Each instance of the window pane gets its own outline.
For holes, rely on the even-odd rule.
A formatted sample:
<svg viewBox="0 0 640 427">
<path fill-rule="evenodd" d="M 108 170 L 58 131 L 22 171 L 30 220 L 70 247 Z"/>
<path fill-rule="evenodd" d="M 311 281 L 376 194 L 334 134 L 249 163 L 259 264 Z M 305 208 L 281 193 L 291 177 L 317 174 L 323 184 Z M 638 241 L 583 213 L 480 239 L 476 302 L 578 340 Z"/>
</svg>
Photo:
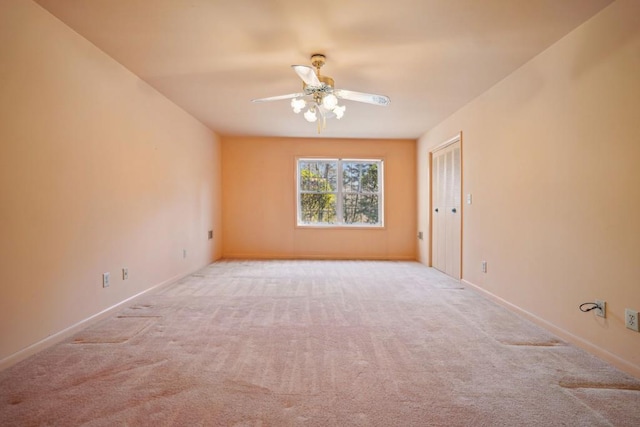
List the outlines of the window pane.
<svg viewBox="0 0 640 427">
<path fill-rule="evenodd" d="M 343 188 L 345 192 L 360 192 L 360 180 L 361 164 L 357 163 L 345 162 L 343 165 Z"/>
<path fill-rule="evenodd" d="M 300 194 L 300 203 L 301 213 L 300 220 L 305 223 L 335 223 L 337 218 L 336 211 L 336 195 L 331 193 L 320 194 L 306 193 Z"/>
<path fill-rule="evenodd" d="M 378 166 L 376 163 L 362 162 L 345 162 L 343 165 L 343 188 L 345 192 L 378 192 Z"/>
<path fill-rule="evenodd" d="M 374 163 L 368 163 L 362 165 L 361 179 L 361 185 L 362 191 L 367 192 L 371 192 L 373 193 L 378 192 L 378 165 Z"/>
<path fill-rule="evenodd" d="M 378 199 L 378 195 L 367 195 L 355 193 L 350 193 L 343 196 L 343 219 L 345 224 L 378 224 L 379 218 Z"/>
<path fill-rule="evenodd" d="M 337 188 L 337 162 L 317 161 L 300 161 L 300 191 L 323 192 L 334 192 Z"/>
</svg>

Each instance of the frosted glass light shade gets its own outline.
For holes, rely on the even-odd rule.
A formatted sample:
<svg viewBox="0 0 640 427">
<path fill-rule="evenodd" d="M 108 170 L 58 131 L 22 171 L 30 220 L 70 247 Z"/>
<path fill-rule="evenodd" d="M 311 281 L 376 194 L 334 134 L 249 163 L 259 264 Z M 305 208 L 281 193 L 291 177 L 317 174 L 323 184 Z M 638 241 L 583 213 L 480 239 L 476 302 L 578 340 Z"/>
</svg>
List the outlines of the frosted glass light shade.
<svg viewBox="0 0 640 427">
<path fill-rule="evenodd" d="M 346 111 L 346 106 L 336 106 L 333 110 L 333 112 L 336 116 L 337 119 L 341 119 L 344 115 L 345 109 Z"/>
<path fill-rule="evenodd" d="M 291 106 L 293 109 L 294 113 L 300 113 L 305 106 L 306 106 L 306 102 L 304 99 L 300 99 L 294 98 L 291 102 Z"/>
<path fill-rule="evenodd" d="M 318 119 L 317 118 L 315 111 L 310 109 L 311 110 L 307 110 L 304 114 L 305 119 L 310 122 L 314 122 Z"/>
<path fill-rule="evenodd" d="M 338 100 L 336 96 L 332 94 L 329 94 L 323 97 L 322 103 L 325 108 L 329 110 L 333 110 L 337 105 L 338 104 Z"/>
</svg>

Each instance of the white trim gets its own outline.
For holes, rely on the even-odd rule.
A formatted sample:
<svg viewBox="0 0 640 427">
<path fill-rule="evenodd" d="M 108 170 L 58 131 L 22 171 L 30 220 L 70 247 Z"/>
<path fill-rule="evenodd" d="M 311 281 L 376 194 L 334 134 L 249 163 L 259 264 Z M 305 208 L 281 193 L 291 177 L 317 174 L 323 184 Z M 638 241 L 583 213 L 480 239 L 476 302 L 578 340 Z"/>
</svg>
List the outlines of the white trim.
<svg viewBox="0 0 640 427">
<path fill-rule="evenodd" d="M 462 131 L 461 131 L 456 134 L 456 135 L 449 139 L 432 148 L 429 153 L 434 153 L 447 147 L 459 141 L 461 141 L 462 137 Z"/>
<path fill-rule="evenodd" d="M 527 311 L 518 306 L 511 303 L 479 286 L 462 278 L 461 282 L 471 287 L 475 290 L 483 294 L 491 300 L 508 309 L 526 318 L 541 327 L 553 333 L 561 338 L 607 362 L 619 369 L 637 378 L 640 378 L 640 366 L 631 363 L 574 334 L 547 321 L 534 314 Z"/>
<path fill-rule="evenodd" d="M 124 304 L 142 295 L 161 287 L 175 282 L 203 268 L 206 264 L 184 275 L 177 275 L 172 277 L 130 297 L 72 325 L 10 355 L 0 360 L 0 372 L 43 350 L 61 342 L 83 329 L 107 317 Z"/>
<path fill-rule="evenodd" d="M 338 229 L 351 228 L 366 228 L 385 229 L 385 202 L 384 198 L 385 188 L 384 172 L 385 164 L 385 157 L 355 158 L 331 158 L 321 157 L 295 156 L 296 178 L 296 228 L 334 228 Z M 343 187 L 343 163 L 354 163 L 352 162 L 371 163 L 379 166 L 378 175 L 378 183 L 379 191 L 376 193 L 367 193 L 378 195 L 378 224 L 358 223 L 354 224 L 342 222 L 343 202 L 341 195 L 345 194 Z M 322 194 L 334 194 L 336 197 L 336 217 L 338 221 L 334 223 L 306 223 L 301 220 L 302 211 L 301 206 L 301 179 L 300 162 L 327 162 L 336 164 L 336 187 L 335 191 L 329 192 L 322 192 Z"/>
<path fill-rule="evenodd" d="M 417 262 L 414 256 L 392 255 L 338 255 L 330 253 L 316 253 L 312 254 L 306 253 L 287 254 L 283 255 L 279 254 L 249 253 L 230 253 L 224 255 L 221 261 L 230 260 L 311 260 L 337 260 L 370 261 L 400 261 Z"/>
</svg>

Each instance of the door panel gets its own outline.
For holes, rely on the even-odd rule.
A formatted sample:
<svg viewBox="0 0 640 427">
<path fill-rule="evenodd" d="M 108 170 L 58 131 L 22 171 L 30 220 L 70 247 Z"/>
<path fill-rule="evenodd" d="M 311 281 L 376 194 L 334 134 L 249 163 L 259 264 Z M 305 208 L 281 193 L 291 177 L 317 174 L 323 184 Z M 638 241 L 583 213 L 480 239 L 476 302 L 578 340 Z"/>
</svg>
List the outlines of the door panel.
<svg viewBox="0 0 640 427">
<path fill-rule="evenodd" d="M 433 266 L 442 271 L 446 271 L 446 221 L 445 202 L 444 197 L 446 193 L 446 164 L 444 156 L 438 156 L 434 158 L 434 195 L 433 218 L 433 230 L 434 234 L 433 241 Z"/>
<path fill-rule="evenodd" d="M 454 147 L 451 152 L 451 160 L 450 164 L 451 172 L 449 176 L 451 183 L 448 189 L 448 199 L 449 203 L 447 207 L 447 223 L 446 227 L 447 231 L 447 254 L 446 273 L 456 278 L 460 278 L 460 259 L 461 255 L 460 251 L 461 233 L 461 207 L 460 203 L 461 197 L 460 148 L 459 145 Z"/>
<path fill-rule="evenodd" d="M 432 153 L 432 265 L 439 270 L 455 278 L 461 278 L 461 156 L 460 141 L 458 140 L 452 144 Z"/>
</svg>

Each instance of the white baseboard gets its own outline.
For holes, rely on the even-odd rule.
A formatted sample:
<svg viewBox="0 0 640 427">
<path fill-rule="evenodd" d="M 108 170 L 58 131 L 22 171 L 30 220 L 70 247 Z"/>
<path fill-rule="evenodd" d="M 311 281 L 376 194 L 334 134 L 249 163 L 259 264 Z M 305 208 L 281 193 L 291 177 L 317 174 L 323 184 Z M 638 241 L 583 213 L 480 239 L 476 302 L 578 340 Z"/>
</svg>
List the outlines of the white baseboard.
<svg viewBox="0 0 640 427">
<path fill-rule="evenodd" d="M 72 325 L 29 346 L 0 360 L 0 371 L 6 369 L 35 354 L 68 338 L 83 329 L 107 317 L 123 305 L 140 296 L 163 286 L 176 282 L 198 270 L 205 266 L 202 266 L 197 269 L 185 274 L 176 275 L 164 281 L 154 285 L 145 290 L 123 300 L 118 303 Z"/>
<path fill-rule="evenodd" d="M 351 261 L 355 260 L 370 261 L 417 261 L 416 257 L 412 255 L 406 256 L 389 256 L 385 255 L 377 256 L 360 256 L 356 257 L 326 254 L 300 254 L 284 255 L 245 253 L 224 253 L 221 259 L 224 260 L 330 260 L 328 261 L 339 260 Z"/>
<path fill-rule="evenodd" d="M 513 304 L 475 284 L 466 280 L 462 279 L 461 282 L 471 287 L 500 305 L 526 318 L 541 327 L 553 333 L 568 342 L 584 350 L 609 363 L 619 369 L 635 377 L 640 379 L 640 366 L 635 365 L 606 350 L 547 321 L 534 314 L 527 311 Z"/>
</svg>

